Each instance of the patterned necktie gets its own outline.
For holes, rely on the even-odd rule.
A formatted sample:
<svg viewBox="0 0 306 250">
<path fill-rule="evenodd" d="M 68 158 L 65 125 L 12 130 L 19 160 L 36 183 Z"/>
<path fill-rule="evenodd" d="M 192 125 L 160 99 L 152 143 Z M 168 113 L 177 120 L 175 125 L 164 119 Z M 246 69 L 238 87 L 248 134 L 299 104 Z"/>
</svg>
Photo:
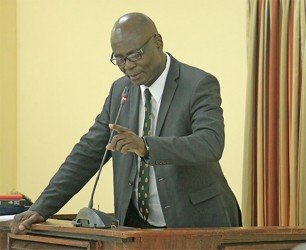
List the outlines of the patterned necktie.
<svg viewBox="0 0 306 250">
<path fill-rule="evenodd" d="M 148 200 L 149 192 L 149 164 L 147 164 L 141 157 L 140 164 L 140 168 L 138 186 L 138 202 L 139 210 L 143 216 L 143 220 L 147 221 L 149 214 Z M 143 128 L 143 136 L 151 136 L 151 94 L 148 88 L 144 91 L 145 97 L 145 116 Z"/>
</svg>

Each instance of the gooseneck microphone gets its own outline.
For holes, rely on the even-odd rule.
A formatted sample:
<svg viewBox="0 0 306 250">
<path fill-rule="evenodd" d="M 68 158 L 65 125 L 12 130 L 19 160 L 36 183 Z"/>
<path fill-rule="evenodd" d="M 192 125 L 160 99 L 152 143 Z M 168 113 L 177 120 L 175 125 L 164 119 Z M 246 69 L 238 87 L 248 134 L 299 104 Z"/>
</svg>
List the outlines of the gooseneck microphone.
<svg viewBox="0 0 306 250">
<path fill-rule="evenodd" d="M 73 225 L 77 227 L 98 228 L 103 228 L 116 227 L 119 225 L 119 221 L 112 216 L 105 213 L 101 211 L 93 209 L 93 202 L 94 196 L 98 181 L 99 180 L 103 165 L 105 164 L 106 155 L 108 150 L 106 149 L 103 156 L 94 185 L 88 207 L 82 208 L 78 213 L 76 218 L 72 222 Z M 122 108 L 126 101 L 128 96 L 128 92 L 129 88 L 125 87 L 122 93 L 120 105 L 115 119 L 114 124 L 117 124 L 118 119 L 120 115 Z M 114 130 L 112 130 L 109 139 L 108 144 L 110 143 L 114 135 Z"/>
</svg>

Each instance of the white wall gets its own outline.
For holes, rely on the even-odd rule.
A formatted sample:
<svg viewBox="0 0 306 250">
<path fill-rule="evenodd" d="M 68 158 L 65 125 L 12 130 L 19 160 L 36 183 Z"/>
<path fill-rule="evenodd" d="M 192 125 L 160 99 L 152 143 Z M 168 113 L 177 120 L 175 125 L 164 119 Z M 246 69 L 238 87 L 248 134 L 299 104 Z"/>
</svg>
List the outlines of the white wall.
<svg viewBox="0 0 306 250">
<path fill-rule="evenodd" d="M 0 0 L 0 174 L 0 193 L 9 193 L 16 187 L 17 153 L 16 146 L 17 148 L 16 122 L 17 110 L 17 68 L 16 31 L 16 0 Z"/>
</svg>

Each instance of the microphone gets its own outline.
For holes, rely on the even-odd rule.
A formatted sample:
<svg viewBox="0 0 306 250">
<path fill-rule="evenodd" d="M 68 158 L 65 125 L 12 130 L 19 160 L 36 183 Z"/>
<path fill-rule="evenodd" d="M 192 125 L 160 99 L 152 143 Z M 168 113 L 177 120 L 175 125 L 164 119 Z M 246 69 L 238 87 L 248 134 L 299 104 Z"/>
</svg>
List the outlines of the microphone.
<svg viewBox="0 0 306 250">
<path fill-rule="evenodd" d="M 72 222 L 73 225 L 77 227 L 96 228 L 111 228 L 119 226 L 119 221 L 114 217 L 99 210 L 93 209 L 93 200 L 98 181 L 102 170 L 103 165 L 104 165 L 107 153 L 108 150 L 105 150 L 98 172 L 94 185 L 88 207 L 82 208 L 78 213 L 76 217 Z M 126 101 L 128 96 L 128 92 L 129 88 L 125 87 L 122 93 L 119 109 L 115 119 L 114 124 L 117 124 L 118 119 L 120 115 L 122 108 Z M 112 130 L 109 139 L 108 143 L 110 143 L 112 139 L 114 134 L 114 130 Z"/>
</svg>

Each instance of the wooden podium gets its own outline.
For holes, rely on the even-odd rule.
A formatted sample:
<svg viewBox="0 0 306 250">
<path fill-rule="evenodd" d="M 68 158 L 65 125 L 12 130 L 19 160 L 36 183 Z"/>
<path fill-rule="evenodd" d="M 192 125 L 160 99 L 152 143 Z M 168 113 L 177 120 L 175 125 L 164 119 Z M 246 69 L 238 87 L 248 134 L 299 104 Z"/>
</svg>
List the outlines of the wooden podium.
<svg viewBox="0 0 306 250">
<path fill-rule="evenodd" d="M 187 229 L 141 229 L 125 227 L 120 227 L 113 229 L 98 229 L 73 227 L 70 221 L 51 219 L 44 223 L 33 225 L 32 231 L 24 235 L 16 235 L 9 233 L 9 222 L 0 222 L 0 249 L 106 249 L 205 249 L 224 249 L 228 250 L 233 249 L 291 249 L 295 246 L 306 241 L 306 228 L 292 227 L 264 227 L 234 228 L 209 228 Z"/>
</svg>

